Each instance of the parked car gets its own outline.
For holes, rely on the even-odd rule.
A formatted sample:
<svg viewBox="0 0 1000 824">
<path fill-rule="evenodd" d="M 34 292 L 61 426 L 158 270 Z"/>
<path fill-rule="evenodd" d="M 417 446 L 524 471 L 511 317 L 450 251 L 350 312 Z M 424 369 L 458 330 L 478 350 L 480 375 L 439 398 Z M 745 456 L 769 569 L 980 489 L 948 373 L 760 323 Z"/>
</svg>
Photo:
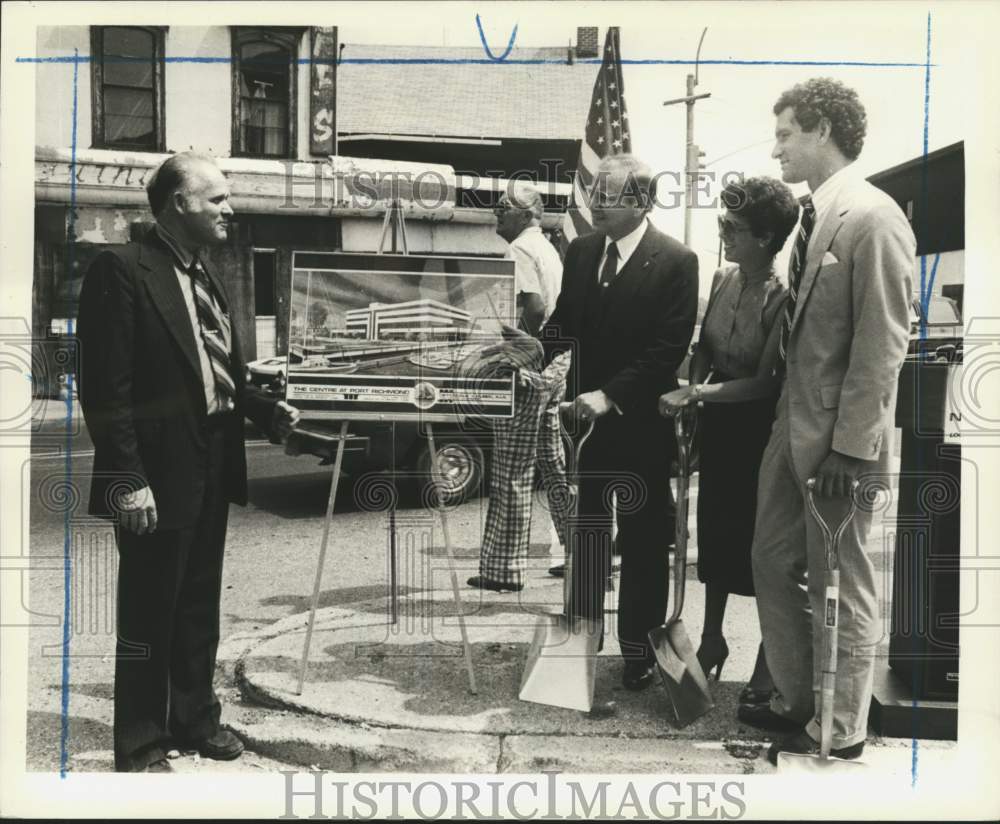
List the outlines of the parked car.
<svg viewBox="0 0 1000 824">
<path fill-rule="evenodd" d="M 912 356 L 921 355 L 932 360 L 943 359 L 951 362 L 960 361 L 963 341 L 963 321 L 956 302 L 948 297 L 932 295 L 927 302 L 926 311 L 918 295 L 912 298 L 910 318 L 911 326 L 908 354 Z"/>
<path fill-rule="evenodd" d="M 392 469 L 426 501 L 425 492 L 431 478 L 430 450 L 424 426 L 416 422 L 351 421 L 348 429 L 349 439 L 345 444 L 343 470 L 353 476 Z M 444 503 L 449 506 L 460 504 L 479 493 L 487 472 L 493 432 L 486 420 L 470 419 L 461 423 L 435 423 L 434 436 L 439 472 L 445 483 Z M 323 464 L 332 464 L 336 451 L 340 422 L 310 420 L 301 422 L 286 447 L 290 453 L 310 454 L 322 459 Z M 279 397 L 284 397 L 286 357 L 280 356 L 260 359 L 247 364 L 247 381 Z"/>
</svg>

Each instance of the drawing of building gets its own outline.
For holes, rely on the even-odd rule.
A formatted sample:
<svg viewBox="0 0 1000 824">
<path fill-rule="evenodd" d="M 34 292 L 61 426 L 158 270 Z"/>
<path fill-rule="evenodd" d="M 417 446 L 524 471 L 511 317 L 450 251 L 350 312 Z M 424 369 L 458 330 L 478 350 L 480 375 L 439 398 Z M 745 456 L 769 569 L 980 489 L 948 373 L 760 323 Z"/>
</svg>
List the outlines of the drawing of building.
<svg viewBox="0 0 1000 824">
<path fill-rule="evenodd" d="M 431 338 L 457 340 L 466 338 L 472 329 L 472 315 L 466 311 L 432 299 L 422 299 L 391 304 L 371 303 L 367 308 L 350 310 L 345 313 L 348 333 L 363 332 L 366 338 L 374 340 L 413 338 L 427 339 Z"/>
</svg>

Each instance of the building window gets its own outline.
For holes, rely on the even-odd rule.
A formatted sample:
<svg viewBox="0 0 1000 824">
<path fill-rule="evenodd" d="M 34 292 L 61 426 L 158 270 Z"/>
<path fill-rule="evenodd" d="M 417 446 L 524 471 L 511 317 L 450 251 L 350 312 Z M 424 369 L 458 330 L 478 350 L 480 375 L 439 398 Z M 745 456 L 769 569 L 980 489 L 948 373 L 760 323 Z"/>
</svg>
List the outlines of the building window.
<svg viewBox="0 0 1000 824">
<path fill-rule="evenodd" d="M 302 29 L 267 29 L 235 27 L 233 31 L 233 156 L 285 158 L 294 157 L 296 137 L 296 92 L 298 45 Z"/>
<path fill-rule="evenodd" d="M 154 151 L 164 151 L 164 113 L 163 82 L 164 29 L 160 27 L 107 27 L 91 27 L 93 127 L 93 145 L 97 148 L 115 148 Z"/>
</svg>

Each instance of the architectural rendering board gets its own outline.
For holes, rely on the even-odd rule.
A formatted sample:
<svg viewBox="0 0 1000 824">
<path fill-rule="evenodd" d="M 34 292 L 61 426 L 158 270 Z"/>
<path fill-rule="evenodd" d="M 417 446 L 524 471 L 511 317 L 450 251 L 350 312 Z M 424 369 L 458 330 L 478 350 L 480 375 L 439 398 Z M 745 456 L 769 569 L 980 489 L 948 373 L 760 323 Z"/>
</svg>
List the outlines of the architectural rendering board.
<svg viewBox="0 0 1000 824">
<path fill-rule="evenodd" d="M 497 258 L 465 258 L 434 256 L 295 252 L 293 260 L 286 399 L 300 409 L 305 418 L 400 420 L 441 420 L 470 417 L 512 417 L 514 382 L 512 370 L 494 357 L 484 357 L 483 351 L 501 340 L 502 325 L 515 323 L 514 262 Z"/>
</svg>

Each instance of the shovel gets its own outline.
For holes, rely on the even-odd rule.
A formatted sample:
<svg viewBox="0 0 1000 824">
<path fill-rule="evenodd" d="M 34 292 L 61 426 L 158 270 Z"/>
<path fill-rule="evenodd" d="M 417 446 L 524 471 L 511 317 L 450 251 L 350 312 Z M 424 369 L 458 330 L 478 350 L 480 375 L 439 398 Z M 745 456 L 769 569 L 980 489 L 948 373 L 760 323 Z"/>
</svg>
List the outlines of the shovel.
<svg viewBox="0 0 1000 824">
<path fill-rule="evenodd" d="M 833 717 L 838 649 L 839 567 L 839 544 L 842 536 L 856 513 L 855 491 L 859 482 L 854 482 L 849 499 L 849 510 L 833 534 L 818 510 L 814 498 L 815 478 L 809 478 L 806 485 L 808 506 L 824 538 L 826 563 L 825 578 L 825 602 L 823 640 L 824 664 L 822 673 L 820 719 L 821 737 L 819 754 L 801 754 L 782 751 L 778 753 L 778 770 L 782 771 L 816 773 L 831 769 L 848 771 L 854 768 L 865 768 L 862 762 L 831 757 Z"/>
<path fill-rule="evenodd" d="M 674 604 L 672 614 L 665 624 L 649 631 L 648 636 L 662 680 L 679 726 L 685 726 L 714 707 L 707 680 L 680 617 L 684 604 L 686 573 L 690 459 L 697 407 L 688 405 L 675 414 L 675 427 L 678 450 L 678 490 L 676 510 L 676 533 L 673 568 L 674 586 Z"/>
<path fill-rule="evenodd" d="M 573 577 L 571 551 L 572 527 L 578 515 L 579 497 L 579 463 L 582 447 L 593 431 L 594 421 L 590 422 L 575 441 L 564 424 L 563 415 L 574 406 L 563 402 L 560 406 L 560 424 L 563 438 L 567 446 L 567 479 L 577 491 L 572 496 L 571 513 L 567 523 L 564 541 L 566 567 L 563 579 L 563 614 L 542 616 L 535 629 L 519 691 L 520 700 L 589 712 L 593 703 L 596 674 L 596 659 L 603 629 L 603 615 L 597 620 L 570 615 L 570 595 Z"/>
</svg>

